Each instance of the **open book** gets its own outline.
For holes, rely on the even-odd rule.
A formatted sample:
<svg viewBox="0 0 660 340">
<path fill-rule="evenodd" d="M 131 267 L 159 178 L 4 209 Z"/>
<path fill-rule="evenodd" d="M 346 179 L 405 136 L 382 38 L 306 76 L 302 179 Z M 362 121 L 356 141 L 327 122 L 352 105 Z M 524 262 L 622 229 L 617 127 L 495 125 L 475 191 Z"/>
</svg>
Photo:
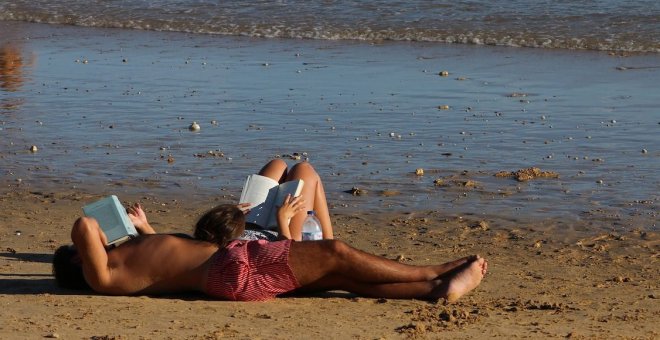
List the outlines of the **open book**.
<svg viewBox="0 0 660 340">
<path fill-rule="evenodd" d="M 138 235 L 138 233 L 127 214 L 125 209 L 114 194 L 93 203 L 86 205 L 82 208 L 85 215 L 96 219 L 108 240 L 108 245 L 118 244 Z"/>
<path fill-rule="evenodd" d="M 246 217 L 246 222 L 255 224 L 265 229 L 277 229 L 277 210 L 282 204 L 288 193 L 295 197 L 299 195 L 304 184 L 303 180 L 297 180 L 285 182 L 281 184 L 271 178 L 252 173 L 247 179 L 243 188 L 239 203 L 251 203 L 249 214 Z"/>
</svg>

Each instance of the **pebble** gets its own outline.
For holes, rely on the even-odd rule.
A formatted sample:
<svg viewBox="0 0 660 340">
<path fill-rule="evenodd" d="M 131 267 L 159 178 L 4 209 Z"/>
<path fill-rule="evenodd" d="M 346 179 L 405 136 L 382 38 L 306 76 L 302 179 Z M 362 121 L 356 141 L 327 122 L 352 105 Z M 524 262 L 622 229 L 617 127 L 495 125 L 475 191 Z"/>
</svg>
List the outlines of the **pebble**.
<svg viewBox="0 0 660 340">
<path fill-rule="evenodd" d="M 194 121 L 189 127 L 189 130 L 192 131 L 199 131 L 200 129 L 200 127 L 198 123 Z"/>
<path fill-rule="evenodd" d="M 602 184 L 605 182 L 602 180 L 597 180 L 596 183 L 598 184 Z"/>
<path fill-rule="evenodd" d="M 36 145 L 32 145 L 29 149 L 29 151 L 33 152 L 34 153 L 38 151 L 38 149 Z"/>
<path fill-rule="evenodd" d="M 424 169 L 422 168 L 418 168 L 415 170 L 415 174 L 419 176 L 423 176 L 424 174 Z"/>
<path fill-rule="evenodd" d="M 21 236 L 21 234 L 22 234 L 20 230 L 17 230 L 15 233 L 16 236 Z"/>
<path fill-rule="evenodd" d="M 648 153 L 648 150 L 646 149 L 642 149 L 641 153 L 642 152 L 644 154 Z"/>
<path fill-rule="evenodd" d="M 449 110 L 450 107 L 447 105 L 441 105 L 437 107 L 439 108 L 437 109 L 444 110 Z"/>
<path fill-rule="evenodd" d="M 439 75 L 443 77 L 445 77 L 449 75 L 449 72 L 447 71 L 443 71 L 439 72 Z"/>
</svg>

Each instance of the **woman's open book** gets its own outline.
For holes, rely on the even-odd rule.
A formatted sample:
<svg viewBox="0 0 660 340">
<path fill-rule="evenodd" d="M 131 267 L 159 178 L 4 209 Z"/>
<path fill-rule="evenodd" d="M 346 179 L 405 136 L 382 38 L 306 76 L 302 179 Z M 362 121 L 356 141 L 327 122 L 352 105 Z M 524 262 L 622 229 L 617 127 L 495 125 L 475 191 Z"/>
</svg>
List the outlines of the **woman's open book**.
<svg viewBox="0 0 660 340">
<path fill-rule="evenodd" d="M 249 214 L 246 217 L 246 222 L 255 224 L 265 229 L 277 229 L 277 210 L 282 204 L 288 193 L 295 197 L 299 195 L 304 184 L 303 180 L 297 180 L 280 183 L 270 178 L 256 174 L 253 174 L 247 177 L 240 199 L 239 203 L 251 203 Z"/>
</svg>

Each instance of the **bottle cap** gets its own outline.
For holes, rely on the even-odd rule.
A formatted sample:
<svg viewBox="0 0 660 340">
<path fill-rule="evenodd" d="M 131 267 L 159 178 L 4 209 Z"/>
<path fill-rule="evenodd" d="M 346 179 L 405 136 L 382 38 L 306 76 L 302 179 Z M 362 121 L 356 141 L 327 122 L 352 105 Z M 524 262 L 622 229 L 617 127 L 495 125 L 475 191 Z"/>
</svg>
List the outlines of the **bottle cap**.
<svg viewBox="0 0 660 340">
<path fill-rule="evenodd" d="M 313 210 L 309 210 L 308 212 L 307 210 L 307 215 L 315 215 L 315 214 Z"/>
</svg>

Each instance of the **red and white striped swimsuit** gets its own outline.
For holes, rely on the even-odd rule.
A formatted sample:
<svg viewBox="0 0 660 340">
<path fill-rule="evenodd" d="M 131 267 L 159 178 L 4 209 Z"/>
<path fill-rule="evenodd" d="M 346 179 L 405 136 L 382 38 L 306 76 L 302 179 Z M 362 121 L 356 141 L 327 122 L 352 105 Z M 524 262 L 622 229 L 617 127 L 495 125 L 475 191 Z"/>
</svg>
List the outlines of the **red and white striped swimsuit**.
<svg viewBox="0 0 660 340">
<path fill-rule="evenodd" d="M 208 274 L 206 288 L 209 295 L 218 298 L 237 301 L 261 301 L 271 299 L 280 294 L 292 291 L 300 286 L 291 269 L 288 262 L 289 251 L 292 240 L 287 240 L 272 242 L 261 240 L 251 241 L 235 240 L 215 254 Z"/>
</svg>

